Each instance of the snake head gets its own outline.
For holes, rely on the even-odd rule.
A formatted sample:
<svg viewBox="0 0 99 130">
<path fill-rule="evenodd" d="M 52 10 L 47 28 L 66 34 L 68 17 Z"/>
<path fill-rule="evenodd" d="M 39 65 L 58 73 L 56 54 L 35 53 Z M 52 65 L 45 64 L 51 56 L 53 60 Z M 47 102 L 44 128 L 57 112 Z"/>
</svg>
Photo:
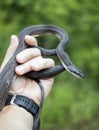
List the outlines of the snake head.
<svg viewBox="0 0 99 130">
<path fill-rule="evenodd" d="M 78 78 L 84 78 L 85 76 L 81 70 L 76 66 L 72 64 L 73 65 L 65 66 L 65 69 L 73 75 Z"/>
</svg>

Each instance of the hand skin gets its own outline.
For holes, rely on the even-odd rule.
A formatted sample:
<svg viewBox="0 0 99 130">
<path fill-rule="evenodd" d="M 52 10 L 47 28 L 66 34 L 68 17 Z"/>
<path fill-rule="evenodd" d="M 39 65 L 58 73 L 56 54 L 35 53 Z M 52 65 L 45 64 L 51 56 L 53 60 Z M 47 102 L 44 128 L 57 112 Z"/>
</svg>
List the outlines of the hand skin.
<svg viewBox="0 0 99 130">
<path fill-rule="evenodd" d="M 15 71 L 18 76 L 17 77 L 13 83 L 11 84 L 11 88 L 9 92 L 10 93 L 14 94 L 15 93 L 25 96 L 35 101 L 38 105 L 40 104 L 41 92 L 39 87 L 37 83 L 33 80 L 32 80 L 27 77 L 23 76 L 26 73 L 33 70 L 36 71 L 37 71 L 41 70 L 45 68 L 46 69 L 54 66 L 54 62 L 52 59 L 48 58 L 43 58 L 39 49 L 35 48 L 28 48 L 17 54 L 16 59 L 19 64 L 20 62 L 20 65 L 15 68 Z M 33 124 L 33 116 L 28 112 L 24 109 L 20 107 L 13 105 L 8 105 L 10 106 L 5 106 L 1 112 L 0 113 L 0 130 L 32 130 Z M 7 62 L 13 54 L 15 51 L 19 43 L 17 36 L 13 35 L 11 37 L 11 42 L 6 54 L 6 55 L 2 64 L 0 70 L 1 72 Z M 50 79 L 40 79 L 44 87 L 45 94 L 45 98 L 47 97 L 52 87 L 54 80 L 53 78 L 48 78 Z M 26 43 L 31 46 L 33 45 L 37 45 L 37 42 L 35 38 L 27 35 L 25 38 Z"/>
</svg>

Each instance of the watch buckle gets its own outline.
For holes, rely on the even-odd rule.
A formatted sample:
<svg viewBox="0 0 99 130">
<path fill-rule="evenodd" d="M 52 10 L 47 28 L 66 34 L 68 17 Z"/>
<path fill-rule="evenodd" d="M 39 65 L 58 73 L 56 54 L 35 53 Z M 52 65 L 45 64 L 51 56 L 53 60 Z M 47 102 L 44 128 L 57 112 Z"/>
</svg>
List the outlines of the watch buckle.
<svg viewBox="0 0 99 130">
<path fill-rule="evenodd" d="M 14 94 L 10 102 L 11 105 L 15 104 L 16 105 L 14 102 L 16 98 L 17 94 Z"/>
</svg>

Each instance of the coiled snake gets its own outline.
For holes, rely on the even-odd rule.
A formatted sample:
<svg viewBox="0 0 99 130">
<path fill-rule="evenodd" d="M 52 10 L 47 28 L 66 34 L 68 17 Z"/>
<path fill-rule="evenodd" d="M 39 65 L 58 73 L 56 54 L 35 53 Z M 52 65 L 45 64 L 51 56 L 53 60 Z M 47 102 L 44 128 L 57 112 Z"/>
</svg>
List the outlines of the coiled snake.
<svg viewBox="0 0 99 130">
<path fill-rule="evenodd" d="M 10 87 L 10 85 L 14 78 L 16 74 L 15 73 L 15 68 L 18 64 L 15 59 L 16 55 L 20 52 L 28 47 L 29 47 L 26 43 L 25 45 L 24 39 L 25 35 L 29 35 L 38 36 L 43 34 L 47 34 L 50 33 L 55 35 L 59 38 L 60 42 L 56 48 L 57 49 L 47 50 L 43 48 L 38 46 L 37 48 L 39 48 L 41 52 L 42 55 L 49 56 L 54 55 L 58 56 L 59 60 L 61 61 L 61 65 L 58 65 L 49 69 L 40 71 L 38 72 L 29 72 L 27 75 L 28 77 L 37 79 L 42 78 L 47 78 L 52 77 L 64 71 L 65 70 L 69 71 L 70 73 L 79 78 L 85 77 L 81 70 L 72 63 L 68 55 L 64 50 L 65 47 L 68 42 L 69 38 L 67 32 L 66 32 L 61 28 L 56 26 L 48 25 L 36 25 L 34 26 L 30 26 L 24 29 L 20 32 L 18 36 L 19 40 L 19 44 L 20 43 L 17 49 L 14 54 L 5 66 L 1 73 L 0 74 L 0 110 L 1 110 L 5 103 L 6 99 L 7 98 Z"/>
</svg>

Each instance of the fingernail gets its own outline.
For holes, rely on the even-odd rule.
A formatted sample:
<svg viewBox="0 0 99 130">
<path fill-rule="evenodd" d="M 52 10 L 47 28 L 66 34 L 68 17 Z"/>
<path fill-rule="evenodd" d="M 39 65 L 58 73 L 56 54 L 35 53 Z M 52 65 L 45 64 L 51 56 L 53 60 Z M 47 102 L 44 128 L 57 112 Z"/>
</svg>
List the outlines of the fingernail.
<svg viewBox="0 0 99 130">
<path fill-rule="evenodd" d="M 19 43 L 18 39 L 16 35 L 11 35 L 11 44 L 14 44 L 14 46 L 16 49 Z"/>
<path fill-rule="evenodd" d="M 23 63 L 25 59 L 24 55 L 17 54 L 16 58 L 18 62 L 22 63 L 22 61 Z"/>
<path fill-rule="evenodd" d="M 14 41 L 15 36 L 13 35 L 11 35 L 11 45 Z"/>
<path fill-rule="evenodd" d="M 12 42 L 16 39 L 16 35 L 11 35 L 11 42 Z"/>
<path fill-rule="evenodd" d="M 32 36 L 26 35 L 26 37 L 29 41 L 33 42 L 34 40 L 34 38 Z"/>
<path fill-rule="evenodd" d="M 37 40 L 32 36 L 26 35 L 25 37 L 28 42 L 32 45 L 35 45 L 33 44 L 37 45 Z"/>
<path fill-rule="evenodd" d="M 16 66 L 16 72 L 19 74 L 23 74 L 24 72 L 24 68 L 22 66 L 18 66 L 17 68 Z"/>
</svg>

